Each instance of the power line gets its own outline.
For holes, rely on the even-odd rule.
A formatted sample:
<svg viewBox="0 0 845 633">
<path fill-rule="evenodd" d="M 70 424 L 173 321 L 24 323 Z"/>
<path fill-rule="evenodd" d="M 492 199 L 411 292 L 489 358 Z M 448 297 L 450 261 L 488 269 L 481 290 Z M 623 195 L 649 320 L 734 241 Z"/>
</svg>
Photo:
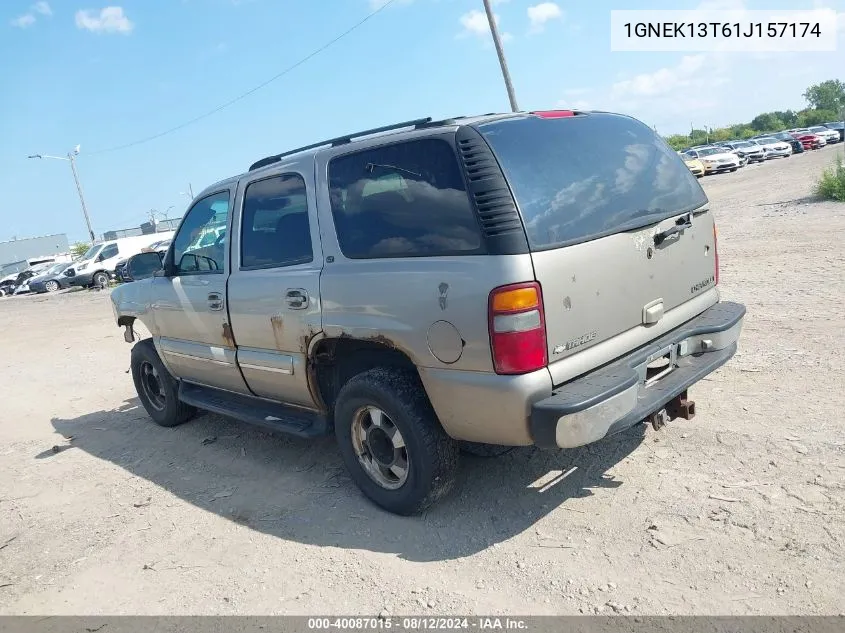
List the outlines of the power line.
<svg viewBox="0 0 845 633">
<path fill-rule="evenodd" d="M 381 5 L 352 26 L 325 44 L 267 80 L 234 98 L 207 112 L 157 134 L 118 146 L 86 153 L 92 155 L 108 153 L 125 149 L 152 141 L 182 129 L 202 120 L 240 101 L 289 73 L 324 51 L 363 25 L 372 18 L 395 2 L 397 0 L 387 0 Z"/>
</svg>

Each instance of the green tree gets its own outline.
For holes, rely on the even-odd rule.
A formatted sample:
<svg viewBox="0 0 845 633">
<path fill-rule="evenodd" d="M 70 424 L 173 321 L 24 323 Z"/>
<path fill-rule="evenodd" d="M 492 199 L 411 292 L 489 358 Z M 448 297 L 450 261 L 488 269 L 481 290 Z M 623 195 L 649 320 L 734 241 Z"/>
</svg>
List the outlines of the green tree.
<svg viewBox="0 0 845 633">
<path fill-rule="evenodd" d="M 817 125 L 832 121 L 841 120 L 836 111 L 820 109 L 808 109 L 798 113 L 798 126 L 805 127 Z"/>
<path fill-rule="evenodd" d="M 787 127 L 791 128 L 798 125 L 798 117 L 797 113 L 791 110 L 785 111 L 776 111 L 772 113 L 776 117 Z"/>
<path fill-rule="evenodd" d="M 774 113 L 764 113 L 756 116 L 751 122 L 750 127 L 759 132 L 778 131 L 784 129 L 786 126 L 783 121 L 778 118 Z"/>
<path fill-rule="evenodd" d="M 845 83 L 839 80 L 829 80 L 810 86 L 802 95 L 813 109 L 822 110 L 830 110 L 836 112 L 840 112 L 842 108 L 845 108 Z"/>
<path fill-rule="evenodd" d="M 71 254 L 75 257 L 79 257 L 86 253 L 89 248 L 90 248 L 90 244 L 81 242 L 77 242 L 71 246 L 70 250 Z"/>
<path fill-rule="evenodd" d="M 671 135 L 665 139 L 668 145 L 677 151 L 690 146 L 692 144 L 688 136 L 684 135 Z"/>
</svg>

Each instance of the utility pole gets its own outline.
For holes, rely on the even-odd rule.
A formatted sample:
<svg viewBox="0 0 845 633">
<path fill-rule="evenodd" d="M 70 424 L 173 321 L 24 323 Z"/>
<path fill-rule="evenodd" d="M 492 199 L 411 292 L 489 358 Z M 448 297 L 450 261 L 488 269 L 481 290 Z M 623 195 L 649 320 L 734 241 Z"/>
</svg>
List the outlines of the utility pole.
<svg viewBox="0 0 845 633">
<path fill-rule="evenodd" d="M 188 186 L 188 192 L 192 200 L 193 200 L 194 196 L 191 183 L 189 181 Z"/>
<path fill-rule="evenodd" d="M 31 159 L 52 159 L 68 161 L 70 164 L 74 180 L 77 190 L 90 239 L 93 244 L 95 237 L 91 224 L 86 204 L 84 198 L 83 190 L 77 172 L 75 161 L 76 156 L 80 153 L 80 147 L 78 144 L 72 151 L 68 152 L 66 157 L 36 154 L 27 157 Z"/>
<path fill-rule="evenodd" d="M 517 112 L 519 111 L 514 90 L 505 57 L 503 47 L 492 9 L 490 0 L 483 0 L 486 14 L 496 50 L 512 111 Z"/>
</svg>

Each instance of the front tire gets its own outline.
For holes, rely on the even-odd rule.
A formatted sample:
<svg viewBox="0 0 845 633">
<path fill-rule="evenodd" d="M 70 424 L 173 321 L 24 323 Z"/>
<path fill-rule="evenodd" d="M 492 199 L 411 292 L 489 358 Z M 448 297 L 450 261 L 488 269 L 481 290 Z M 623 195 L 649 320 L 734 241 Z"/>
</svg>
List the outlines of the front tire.
<svg viewBox="0 0 845 633">
<path fill-rule="evenodd" d="M 57 292 L 60 288 L 60 284 L 54 280 L 50 280 L 45 283 L 45 289 L 49 292 Z"/>
<path fill-rule="evenodd" d="M 412 515 L 420 512 L 448 493 L 454 484 L 458 461 L 458 444 L 447 435 L 440 424 L 417 375 L 411 371 L 388 368 L 376 368 L 357 375 L 344 385 L 337 397 L 335 405 L 335 432 L 343 460 L 352 478 L 364 494 L 377 505 L 390 512 L 401 515 Z"/>
<path fill-rule="evenodd" d="M 104 288 L 108 287 L 109 283 L 109 277 L 107 273 L 103 272 L 98 272 L 93 275 L 92 279 L 92 283 L 95 287 Z"/>
<path fill-rule="evenodd" d="M 173 427 L 188 421 L 197 411 L 178 399 L 178 384 L 165 367 L 156 352 L 152 339 L 146 339 L 139 342 L 131 349 L 131 371 L 138 396 L 143 406 L 150 416 L 159 426 Z"/>
</svg>

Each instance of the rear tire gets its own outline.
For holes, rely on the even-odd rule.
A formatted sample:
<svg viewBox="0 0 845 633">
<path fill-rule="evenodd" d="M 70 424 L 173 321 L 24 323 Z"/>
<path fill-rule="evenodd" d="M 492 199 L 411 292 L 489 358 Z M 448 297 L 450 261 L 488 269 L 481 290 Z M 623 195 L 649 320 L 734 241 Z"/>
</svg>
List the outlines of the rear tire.
<svg viewBox="0 0 845 633">
<path fill-rule="evenodd" d="M 367 497 L 377 505 L 390 512 L 401 515 L 412 515 L 420 512 L 448 493 L 454 485 L 458 462 L 458 444 L 447 435 L 440 424 L 417 375 L 411 371 L 389 368 L 375 368 L 357 375 L 346 383 L 337 396 L 334 416 L 335 432 L 342 458 L 353 480 Z"/>
<path fill-rule="evenodd" d="M 174 427 L 187 421 L 196 414 L 196 409 L 178 400 L 178 383 L 170 374 L 163 364 L 156 351 L 152 339 L 144 339 L 133 346 L 131 354 L 131 371 L 138 396 L 146 411 L 157 424 L 164 427 Z"/>
</svg>

